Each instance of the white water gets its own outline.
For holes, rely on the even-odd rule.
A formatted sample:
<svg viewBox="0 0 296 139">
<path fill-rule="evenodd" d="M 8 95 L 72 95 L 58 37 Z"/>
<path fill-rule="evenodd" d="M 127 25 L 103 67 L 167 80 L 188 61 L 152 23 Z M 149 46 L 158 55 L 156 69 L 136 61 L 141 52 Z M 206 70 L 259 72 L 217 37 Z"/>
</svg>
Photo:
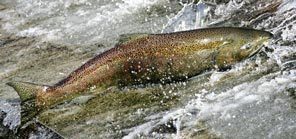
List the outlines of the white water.
<svg viewBox="0 0 296 139">
<path fill-rule="evenodd" d="M 118 38 L 121 34 L 145 32 L 159 32 L 167 21 L 169 17 L 173 15 L 165 15 L 168 17 L 158 17 L 157 12 L 152 6 L 158 5 L 162 8 L 168 4 L 166 0 L 110 0 L 98 0 L 100 1 L 92 0 L 65 0 L 67 1 L 59 0 L 54 1 L 50 0 L 31 0 L 27 1 L 19 0 L 14 1 L 8 0 L 2 0 L 0 3 L 6 5 L 6 9 L 0 12 L 1 28 L 8 33 L 23 37 L 35 37 L 41 40 L 39 42 L 47 42 L 55 44 L 86 46 L 86 48 L 82 48 L 76 49 L 88 49 L 87 46 L 92 44 L 103 44 L 109 47 L 116 43 Z M 4 120 L 4 125 L 8 125 L 13 130 L 20 122 L 19 117 L 19 107 L 18 105 L 14 107 L 0 98 L 0 109 L 9 114 Z M 15 70 L 8 67 L 3 67 L 1 66 L 0 76 L 4 75 Z M 16 70 L 23 65 L 12 65 Z M 32 49 L 39 49 L 39 44 L 34 45 Z M 98 52 L 104 51 L 106 47 L 102 48 L 98 48 Z M 154 13 L 147 17 L 146 12 Z M 11 98 L 11 96 L 6 96 L 3 98 Z M 19 56 L 26 54 L 26 49 L 25 52 Z M 0 92 L 0 96 L 4 93 Z M 6 94 L 12 94 L 11 92 Z"/>
<path fill-rule="evenodd" d="M 138 14 L 147 10 L 150 10 L 151 6 L 158 4 L 165 3 L 165 0 L 111 0 L 113 1 L 103 0 L 96 1 L 90 0 L 68 0 L 64 1 L 60 0 L 56 1 L 46 0 L 30 0 L 28 1 L 18 0 L 13 3 L 8 1 L 7 3 L 13 4 L 15 8 L 5 11 L 0 13 L 0 18 L 7 22 L 2 26 L 3 29 L 11 33 L 15 33 L 20 36 L 35 36 L 42 37 L 43 41 L 55 42 L 65 44 L 76 44 L 85 45 L 99 42 L 109 44 L 121 34 L 132 33 L 140 29 L 144 32 L 158 31 L 163 26 L 161 20 L 154 22 L 155 26 L 148 25 L 151 24 L 148 17 L 140 16 Z"/>
<path fill-rule="evenodd" d="M 177 121 L 176 129 L 178 134 L 166 135 L 166 137 L 181 138 L 187 138 L 188 131 L 197 130 L 199 121 L 204 121 L 218 137 L 227 138 L 296 138 L 296 115 L 295 102 L 287 91 L 287 88 L 296 88 L 296 69 L 291 69 L 288 71 L 280 71 L 266 75 L 257 80 L 250 82 L 245 82 L 223 92 L 209 92 L 204 89 L 197 92 L 195 99 L 188 101 L 186 105 L 176 110 L 172 110 L 165 114 L 157 115 L 158 121 L 151 126 L 148 125 L 144 128 L 134 128 L 134 131 L 124 138 L 134 138 L 135 134 L 153 138 L 157 137 L 157 135 L 150 135 L 152 129 L 157 126 L 168 122 L 173 119 Z M 285 0 L 276 13 L 275 17 L 271 17 L 259 24 L 256 28 L 268 27 L 271 24 L 279 19 L 286 18 L 282 21 L 279 26 L 267 29 L 276 34 L 281 34 L 279 40 L 287 42 L 295 42 L 296 20 L 292 19 L 296 13 L 296 1 L 291 1 Z M 292 43 L 288 45 L 280 45 L 272 43 L 267 46 L 275 51 L 266 53 L 270 58 L 270 61 L 276 61 L 281 68 L 285 63 L 294 62 L 295 64 L 295 60 L 283 62 L 283 57 L 287 57 L 296 51 L 296 45 Z M 182 11 L 179 12 L 177 16 L 170 21 L 166 29 L 170 28 L 174 31 L 186 30 L 196 28 L 195 24 L 190 20 L 186 20 L 183 15 L 190 15 L 194 14 L 191 6 L 185 5 Z M 217 15 L 222 15 L 222 20 L 228 17 L 234 12 L 240 9 L 245 2 L 238 3 L 233 0 L 226 5 L 219 5 L 215 11 Z M 236 65 L 232 70 L 225 72 L 214 72 L 211 76 L 208 84 L 213 84 L 229 73 L 242 71 L 246 63 L 243 62 Z M 294 8 L 289 14 L 284 12 Z M 254 70 L 262 70 L 263 66 Z M 257 58 L 258 63 L 260 64 L 260 59 Z M 196 21 L 204 19 L 193 19 Z M 221 19 L 215 19 L 219 21 Z M 168 27 L 170 24 L 172 27 Z"/>
<path fill-rule="evenodd" d="M 20 126 L 20 109 L 19 105 L 14 104 L 14 105 L 3 100 L 0 100 L 0 110 L 6 113 L 7 114 L 5 118 L 3 120 L 3 124 L 4 126 L 8 126 L 10 128 L 8 129 L 14 130 L 19 124 Z"/>
</svg>

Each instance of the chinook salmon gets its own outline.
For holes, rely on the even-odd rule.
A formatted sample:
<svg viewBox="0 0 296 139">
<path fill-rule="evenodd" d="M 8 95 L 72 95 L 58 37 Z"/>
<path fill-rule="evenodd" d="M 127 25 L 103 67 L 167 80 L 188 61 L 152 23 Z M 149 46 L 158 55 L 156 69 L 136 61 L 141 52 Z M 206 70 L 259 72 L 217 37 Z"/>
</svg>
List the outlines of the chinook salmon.
<svg viewBox="0 0 296 139">
<path fill-rule="evenodd" d="M 123 86 L 136 84 L 155 83 L 164 83 L 183 80 L 199 74 L 209 69 L 218 68 L 224 68 L 243 60 L 255 54 L 272 35 L 270 32 L 244 28 L 224 27 L 218 28 L 209 28 L 186 31 L 163 34 L 138 34 L 126 35 L 120 39 L 119 43 L 114 47 L 96 56 L 74 71 L 70 75 L 53 86 L 40 85 L 24 82 L 9 82 L 7 84 L 15 89 L 20 96 L 22 109 L 22 124 L 26 122 L 43 110 L 82 94 L 89 88 L 93 86 L 101 86 L 105 87 L 114 86 Z"/>
</svg>

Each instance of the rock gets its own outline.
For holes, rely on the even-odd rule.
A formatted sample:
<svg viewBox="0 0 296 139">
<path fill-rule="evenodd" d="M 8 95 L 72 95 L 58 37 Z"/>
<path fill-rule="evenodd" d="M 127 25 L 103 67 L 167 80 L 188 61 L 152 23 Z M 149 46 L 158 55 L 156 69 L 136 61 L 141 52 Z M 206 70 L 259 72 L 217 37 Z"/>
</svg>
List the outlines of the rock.
<svg viewBox="0 0 296 139">
<path fill-rule="evenodd" d="M 159 125 L 153 128 L 151 132 L 152 133 L 156 132 L 157 133 L 175 133 L 177 132 L 177 128 L 175 127 L 174 122 L 176 122 L 176 121 L 172 119 L 173 120 L 170 120 L 166 123 Z"/>
<path fill-rule="evenodd" d="M 296 88 L 288 88 L 287 91 L 288 92 L 290 97 L 294 99 L 296 99 Z"/>
</svg>

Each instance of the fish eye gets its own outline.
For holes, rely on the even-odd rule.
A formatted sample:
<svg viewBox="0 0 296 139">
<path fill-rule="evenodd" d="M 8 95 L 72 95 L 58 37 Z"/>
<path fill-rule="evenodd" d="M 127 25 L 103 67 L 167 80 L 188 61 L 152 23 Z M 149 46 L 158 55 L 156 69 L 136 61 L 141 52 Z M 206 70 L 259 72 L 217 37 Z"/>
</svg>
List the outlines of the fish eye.
<svg viewBox="0 0 296 139">
<path fill-rule="evenodd" d="M 239 49 L 243 50 L 252 48 L 251 47 L 251 44 L 249 43 L 248 43 L 244 45 Z"/>
</svg>

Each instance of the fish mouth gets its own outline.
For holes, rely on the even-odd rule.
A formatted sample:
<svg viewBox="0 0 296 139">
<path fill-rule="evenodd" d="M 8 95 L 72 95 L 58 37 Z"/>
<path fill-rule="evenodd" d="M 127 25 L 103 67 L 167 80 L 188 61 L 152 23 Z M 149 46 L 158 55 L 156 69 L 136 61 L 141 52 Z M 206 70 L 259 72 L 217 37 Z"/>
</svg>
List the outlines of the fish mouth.
<svg viewBox="0 0 296 139">
<path fill-rule="evenodd" d="M 252 57 L 258 53 L 263 47 L 268 45 L 269 43 L 269 41 L 266 41 L 270 38 L 264 38 L 263 41 L 264 43 L 259 46 L 256 50 L 249 54 L 248 58 Z"/>
<path fill-rule="evenodd" d="M 254 51 L 250 54 L 249 54 L 248 58 L 252 57 L 258 53 L 263 47 L 265 45 L 262 45 L 259 47 Z"/>
</svg>

